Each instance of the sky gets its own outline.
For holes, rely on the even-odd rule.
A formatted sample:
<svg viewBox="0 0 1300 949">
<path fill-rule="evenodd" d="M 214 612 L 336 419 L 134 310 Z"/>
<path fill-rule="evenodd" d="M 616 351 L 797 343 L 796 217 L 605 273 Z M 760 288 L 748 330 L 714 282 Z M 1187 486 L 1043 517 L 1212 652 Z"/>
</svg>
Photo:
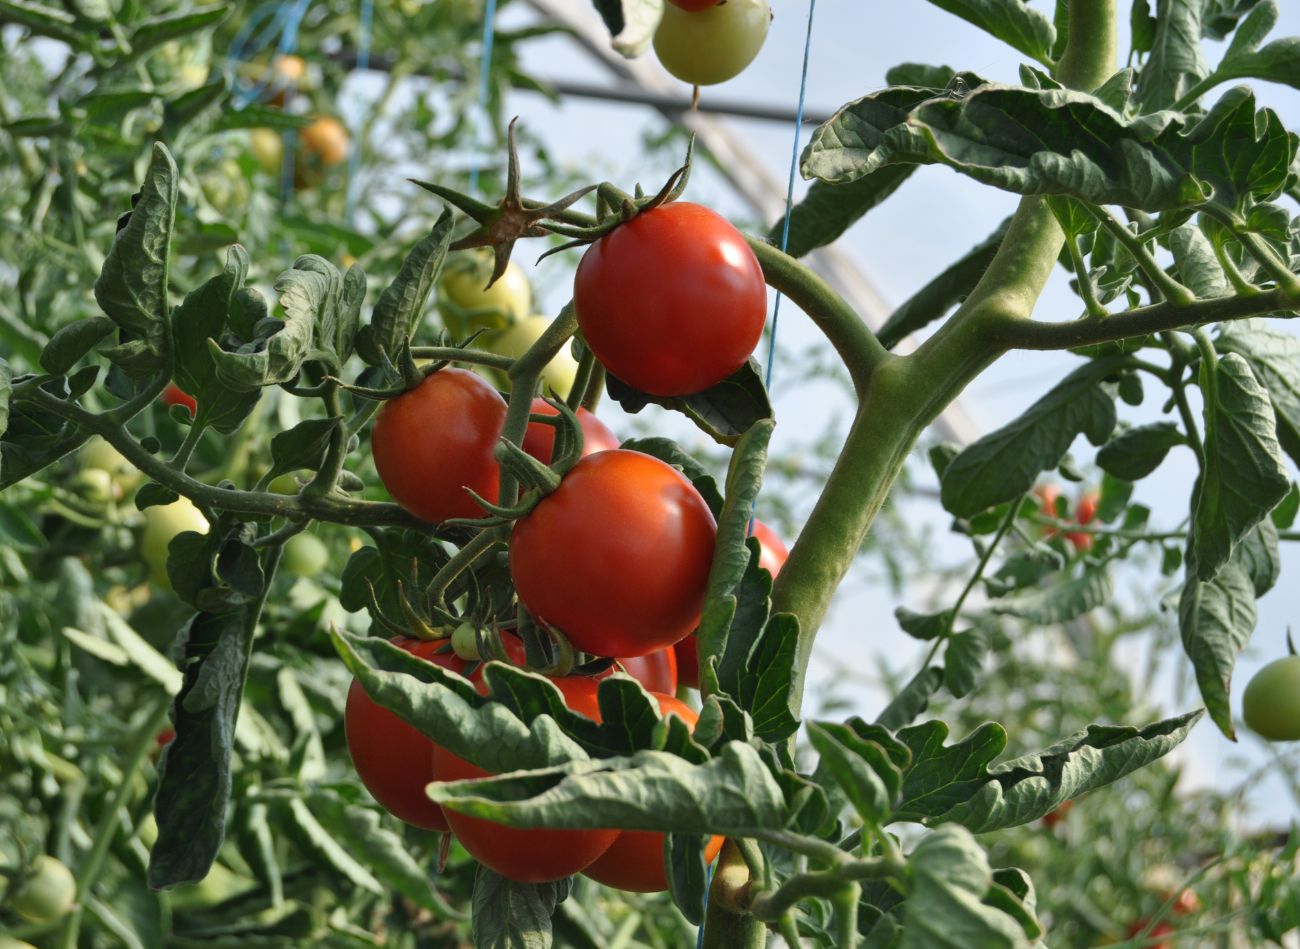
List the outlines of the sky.
<svg viewBox="0 0 1300 949">
<path fill-rule="evenodd" d="M 923 0 L 868 5 L 856 0 L 822 0 L 815 8 L 807 89 L 808 109 L 827 112 L 884 85 L 885 70 L 904 61 L 941 64 L 1016 83 L 1022 55 Z M 922 167 L 896 195 L 857 224 L 840 242 L 890 306 L 898 303 L 977 242 L 1016 205 L 1016 196 L 977 184 L 945 168 Z M 657 188 L 663 160 L 652 162 L 643 155 L 642 136 L 665 127 L 660 114 L 640 106 L 570 98 L 553 105 L 535 94 L 514 93 L 507 109 L 545 142 L 556 161 L 626 185 L 639 179 Z M 819 636 L 809 691 L 844 666 L 874 667 L 878 657 L 890 656 L 897 669 L 918 669 L 923 646 L 900 633 L 893 618 L 894 595 L 850 577 Z M 704 95 L 795 109 L 809 3 L 773 0 L 774 25 L 757 60 L 738 78 L 704 91 Z M 961 405 L 983 432 L 1016 417 L 1079 360 L 1067 354 L 1022 353 L 1006 356 L 962 394 Z M 1237 666 L 1234 710 L 1252 671 L 1283 652 L 1286 625 L 1300 620 L 1293 588 L 1300 571 L 1300 544 L 1284 545 L 1283 584 L 1260 601 L 1256 635 Z M 1234 746 L 1203 720 L 1180 753 L 1191 783 L 1229 785 L 1268 760 L 1268 751 L 1247 734 Z M 809 432 L 820 432 L 828 413 L 850 411 L 849 402 L 825 387 L 783 387 L 778 362 L 775 391 L 778 423 L 773 452 L 797 452 Z M 1174 528 L 1184 515 L 1195 464 L 1176 452 L 1139 489 L 1134 499 L 1153 508 L 1152 527 Z M 608 72 L 566 37 L 531 43 L 524 67 L 537 76 L 611 82 Z M 787 179 L 792 146 L 793 126 L 766 121 L 732 120 L 728 123 L 776 179 Z M 1167 657 L 1151 719 L 1200 705 L 1188 677 L 1189 665 L 1179 657 Z M 948 518 L 934 500 L 909 503 L 907 515 L 931 526 L 937 538 L 935 562 L 953 565 L 969 555 L 967 542 L 947 534 Z M 744 219 L 751 212 L 719 176 L 697 173 L 688 197 Z M 1295 805 L 1276 779 L 1261 781 L 1253 793 L 1254 814 L 1261 822 L 1294 818 Z M 1058 268 L 1035 313 L 1042 319 L 1069 319 L 1079 314 L 1081 305 Z M 1258 86 L 1260 103 L 1277 109 L 1290 128 L 1300 127 L 1300 92 L 1280 86 Z M 808 319 L 788 305 L 782 312 L 781 346 L 798 351 L 819 338 Z M 544 267 L 532 274 L 548 304 L 558 307 L 567 297 L 567 276 Z M 888 696 L 877 688 L 855 691 L 855 711 L 874 716 Z M 1286 3 L 1273 38 L 1300 33 L 1300 8 Z M 517 2 L 503 13 L 502 29 L 534 21 L 535 15 Z M 1159 417 L 1153 398 L 1140 412 L 1123 416 L 1137 423 Z M 1080 442 L 1074 457 L 1090 462 L 1095 450 Z M 919 583 L 903 602 L 921 603 L 926 588 Z M 1133 669 L 1145 659 L 1140 639 L 1133 647 Z M 812 126 L 801 129 L 800 147 L 807 142 Z M 1177 586 L 1177 577 L 1160 588 L 1161 595 Z M 1129 49 L 1125 22 L 1119 48 Z M 807 185 L 796 179 L 796 200 Z"/>
</svg>

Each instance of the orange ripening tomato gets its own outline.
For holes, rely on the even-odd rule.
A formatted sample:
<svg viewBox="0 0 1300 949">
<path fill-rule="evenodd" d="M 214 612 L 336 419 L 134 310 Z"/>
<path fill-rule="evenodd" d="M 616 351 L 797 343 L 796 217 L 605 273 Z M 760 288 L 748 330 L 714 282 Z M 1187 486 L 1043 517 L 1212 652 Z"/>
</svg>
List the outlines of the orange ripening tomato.
<svg viewBox="0 0 1300 949">
<path fill-rule="evenodd" d="M 558 880 L 583 870 L 609 848 L 619 834 L 617 830 L 561 830 L 514 828 L 448 810 L 446 817 L 452 831 L 467 851 L 481 863 L 508 879 L 526 883 L 538 883 Z M 600 722 L 596 679 L 581 677 L 565 677 L 551 680 L 561 692 L 570 710 Z M 436 747 L 432 757 L 434 781 L 449 781 L 479 779 L 490 776 L 488 772 L 448 752 L 445 748 Z M 480 691 L 486 691 L 486 684 L 480 684 Z"/>
<path fill-rule="evenodd" d="M 521 603 L 539 623 L 563 633 L 576 649 L 600 656 L 635 657 L 667 647 L 687 636 L 698 624 L 716 540 L 716 524 L 705 500 L 678 470 L 657 459 L 638 452 L 616 449 L 582 458 L 532 510 L 514 523 L 509 548 L 510 571 Z"/>
<path fill-rule="evenodd" d="M 433 373 L 416 387 L 387 402 L 377 415 L 371 434 L 371 449 L 379 477 L 396 502 L 416 517 L 437 524 L 452 518 L 477 518 L 485 515 L 466 488 L 495 504 L 498 498 L 499 468 L 493 452 L 504 425 L 507 404 L 487 382 L 474 373 L 456 368 L 444 368 Z"/>
<path fill-rule="evenodd" d="M 184 391 L 174 383 L 169 383 L 162 393 L 161 400 L 166 406 L 180 405 L 187 408 L 192 418 L 197 412 L 197 402 L 195 398 Z"/>
<path fill-rule="evenodd" d="M 593 242 L 583 255 L 575 276 L 574 303 L 583 336 L 596 358 L 618 379 L 644 392 L 661 396 L 689 395 L 711 387 L 739 369 L 750 356 L 762 333 L 766 318 L 767 290 L 759 263 L 742 235 L 727 220 L 706 207 L 685 202 L 674 202 L 643 212 Z"/>
<path fill-rule="evenodd" d="M 395 713 L 372 700 L 360 682 L 354 679 L 349 689 L 345 709 L 345 735 L 350 756 L 361 781 L 380 805 L 406 823 L 429 830 L 447 831 L 448 824 L 441 807 L 426 797 L 425 788 L 433 779 L 432 761 L 434 742 Z M 429 641 L 397 636 L 392 643 L 422 659 L 459 674 L 471 665 L 449 649 L 449 639 Z M 503 634 L 501 639 L 511 661 L 522 664 L 525 658 L 523 643 L 514 636 Z M 472 678 L 479 678 L 480 664 Z"/>
<path fill-rule="evenodd" d="M 621 832 L 610 848 L 583 871 L 586 876 L 608 886 L 634 892 L 661 892 L 668 888 L 665 865 L 665 834 L 661 832 L 625 830 Z M 697 713 L 671 695 L 655 694 L 653 698 L 659 703 L 662 715 L 676 714 L 693 729 L 698 719 Z M 714 861 L 724 841 L 724 837 L 715 835 L 707 842 L 704 855 L 706 864 Z"/>
<path fill-rule="evenodd" d="M 1163 937 L 1175 935 L 1176 930 L 1168 922 L 1162 921 L 1151 927 L 1142 938 L 1141 946 L 1145 949 L 1173 949 L 1173 943 L 1169 941 L 1164 941 Z M 1136 939 L 1146 930 L 1150 923 L 1150 919 L 1142 919 L 1130 926 L 1127 932 L 1128 939 Z M 1155 942 L 1158 938 L 1162 941 Z"/>
<path fill-rule="evenodd" d="M 582 458 L 600 451 L 619 448 L 619 440 L 609 428 L 587 409 L 579 407 L 576 412 L 583 434 Z M 554 426 L 530 420 L 521 446 L 525 452 L 547 465 L 552 462 L 556 430 Z M 541 397 L 534 399 L 530 410 L 532 415 L 558 416 L 560 412 Z"/>
</svg>

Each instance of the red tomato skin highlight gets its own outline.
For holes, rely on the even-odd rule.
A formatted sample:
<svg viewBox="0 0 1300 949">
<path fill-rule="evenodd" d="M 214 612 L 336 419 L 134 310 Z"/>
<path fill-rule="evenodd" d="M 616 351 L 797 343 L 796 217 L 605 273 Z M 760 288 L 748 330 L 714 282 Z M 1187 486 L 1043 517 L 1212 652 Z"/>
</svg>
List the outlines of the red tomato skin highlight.
<svg viewBox="0 0 1300 949">
<path fill-rule="evenodd" d="M 519 882 L 536 883 L 558 880 L 581 871 L 608 849 L 618 835 L 618 830 L 559 830 L 514 828 L 447 810 L 446 817 L 452 831 L 465 849 L 481 863 L 508 878 Z M 571 710 L 600 722 L 596 679 L 569 677 L 552 680 L 562 693 Z M 432 758 L 434 781 L 466 780 L 487 777 L 489 773 L 436 746 Z"/>
<path fill-rule="evenodd" d="M 493 451 L 504 425 L 506 402 L 484 379 L 463 369 L 444 368 L 430 375 L 417 387 L 387 402 L 376 418 L 371 435 L 371 450 L 380 479 L 395 501 L 413 515 L 434 524 L 453 518 L 478 518 L 485 514 L 465 488 L 470 488 L 491 503 L 498 500 L 499 470 Z"/>
<path fill-rule="evenodd" d="M 619 441 L 616 435 L 592 413 L 581 407 L 575 410 L 583 433 L 582 457 L 619 447 Z M 527 453 L 545 464 L 550 464 L 553 459 L 553 452 L 556 430 L 554 426 L 539 422 L 529 422 L 521 447 Z M 557 416 L 560 412 L 540 397 L 533 400 L 530 412 L 535 415 Z"/>
<path fill-rule="evenodd" d="M 166 406 L 178 405 L 185 406 L 189 411 L 192 418 L 197 413 L 197 400 L 174 383 L 168 383 L 161 396 L 161 400 Z"/>
<path fill-rule="evenodd" d="M 665 833 L 653 831 L 635 831 L 625 830 L 601 856 L 583 871 L 585 875 L 605 885 L 631 892 L 662 892 L 668 889 L 664 855 Z M 663 715 L 676 714 L 693 729 L 698 719 L 697 713 L 671 695 L 654 694 Z M 707 843 L 705 849 L 705 863 L 712 863 L 724 842 L 724 837 L 714 835 Z"/>
<path fill-rule="evenodd" d="M 726 220 L 708 208 L 686 202 L 675 202 L 642 213 L 590 245 L 576 270 L 574 298 L 579 324 L 590 348 L 612 374 L 637 389 L 659 396 L 681 396 L 701 391 L 721 381 L 745 363 L 761 336 L 766 317 L 767 293 L 760 266 L 742 235 Z"/>
<path fill-rule="evenodd" d="M 661 649 L 686 637 L 698 624 L 716 539 L 716 524 L 706 502 L 680 472 L 655 458 L 633 451 L 611 450 L 581 459 L 555 489 L 514 525 L 510 545 L 510 569 L 520 601 L 538 621 L 565 634 L 576 649 L 601 656 L 636 657 Z"/>
</svg>

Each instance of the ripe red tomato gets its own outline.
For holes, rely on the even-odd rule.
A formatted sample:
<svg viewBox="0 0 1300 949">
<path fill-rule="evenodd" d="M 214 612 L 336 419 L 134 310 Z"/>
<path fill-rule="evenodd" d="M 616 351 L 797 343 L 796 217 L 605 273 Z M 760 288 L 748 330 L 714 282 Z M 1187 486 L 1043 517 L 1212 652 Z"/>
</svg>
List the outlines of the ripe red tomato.
<svg viewBox="0 0 1300 949">
<path fill-rule="evenodd" d="M 1042 513 L 1046 518 L 1058 519 L 1057 502 L 1061 495 L 1060 489 L 1055 484 L 1045 484 L 1034 489 L 1034 493 L 1040 500 Z M 1055 528 L 1048 527 L 1044 531 L 1044 536 L 1049 537 L 1054 536 L 1057 532 Z"/>
<path fill-rule="evenodd" d="M 1162 921 L 1151 927 L 1142 940 L 1143 949 L 1172 949 L 1174 943 L 1165 941 L 1153 942 L 1153 940 L 1174 935 L 1176 931 L 1168 922 Z M 1151 920 L 1144 918 L 1131 925 L 1127 932 L 1128 939 L 1135 939 L 1146 930 Z"/>
<path fill-rule="evenodd" d="M 372 795 L 386 810 L 407 823 L 430 830 L 446 831 L 448 824 L 441 808 L 425 795 L 425 786 L 433 780 L 432 755 L 435 744 L 416 728 L 370 698 L 361 683 L 354 679 L 349 689 L 345 710 L 345 734 L 349 752 L 358 776 Z M 461 675 L 469 664 L 447 648 L 449 639 L 430 641 L 396 636 L 391 642 L 413 655 Z M 511 635 L 503 635 L 502 640 L 511 661 L 522 664 L 525 658 L 523 643 Z"/>
<path fill-rule="evenodd" d="M 665 834 L 660 832 L 627 830 L 620 833 L 612 846 L 583 872 L 586 876 L 608 886 L 635 892 L 661 892 L 668 888 L 664 858 Z M 652 697 L 657 700 L 664 717 L 675 713 L 693 729 L 698 719 L 697 713 L 671 695 L 657 694 Z M 714 835 L 705 846 L 705 862 L 711 864 L 721 847 L 725 838 Z"/>
<path fill-rule="evenodd" d="M 722 0 L 669 0 L 675 5 L 683 10 L 691 12 L 697 12 L 718 4 Z"/>
<path fill-rule="evenodd" d="M 1064 820 L 1073 806 L 1073 801 L 1066 801 L 1042 818 L 1044 825 L 1050 829 L 1053 829 Z"/>
<path fill-rule="evenodd" d="M 583 442 L 582 457 L 601 451 L 618 448 L 619 441 L 616 435 L 592 413 L 581 407 L 576 412 L 583 434 Z M 556 431 L 554 426 L 539 422 L 529 422 L 521 447 L 530 455 L 546 464 L 551 464 Z M 535 415 L 554 416 L 560 414 L 558 410 L 541 398 L 535 398 L 530 412 Z"/>
<path fill-rule="evenodd" d="M 540 623 L 563 632 L 576 649 L 599 656 L 637 657 L 667 647 L 687 636 L 698 624 L 716 539 L 716 523 L 704 499 L 678 470 L 646 454 L 621 449 L 601 452 L 578 461 L 557 487 L 513 526 L 509 555 L 510 569 L 520 601 Z"/>
<path fill-rule="evenodd" d="M 1080 524 L 1089 524 L 1095 517 L 1100 496 L 1095 492 L 1087 492 L 1080 497 L 1075 510 L 1075 519 Z M 1072 544 L 1077 551 L 1084 552 L 1092 548 L 1095 538 L 1093 534 L 1086 532 L 1067 532 L 1065 536 Z"/>
<path fill-rule="evenodd" d="M 445 815 L 452 831 L 465 849 L 481 863 L 507 878 L 521 882 L 536 883 L 558 880 L 581 871 L 601 855 L 618 836 L 618 830 L 558 830 L 513 828 L 448 810 Z M 574 711 L 596 721 L 601 719 L 597 696 L 598 683 L 595 679 L 580 677 L 552 679 L 562 693 L 568 706 Z M 466 780 L 487 777 L 489 773 L 437 746 L 432 756 L 433 779 L 440 781 Z"/>
<path fill-rule="evenodd" d="M 498 499 L 499 470 L 493 451 L 505 423 L 506 403 L 484 379 L 463 369 L 444 368 L 427 377 L 419 386 L 387 402 L 376 418 L 372 431 L 371 446 L 378 475 L 393 498 L 410 513 L 434 524 L 453 518 L 473 518 L 485 515 L 465 488 L 471 488 L 489 502 Z"/>
<path fill-rule="evenodd" d="M 619 668 L 628 675 L 640 682 L 647 691 L 652 692 L 671 694 L 675 693 L 678 683 L 678 670 L 675 646 L 661 649 L 643 656 L 619 659 L 611 669 L 611 673 Z"/>
<path fill-rule="evenodd" d="M 192 418 L 197 412 L 197 402 L 195 398 L 184 391 L 174 383 L 169 383 L 161 395 L 161 400 L 166 406 L 179 405 L 186 407 Z"/>
<path fill-rule="evenodd" d="M 575 280 L 574 301 L 584 338 L 601 363 L 619 379 L 647 393 L 664 396 L 692 395 L 719 382 L 742 366 L 760 339 L 765 321 L 767 294 L 761 268 L 740 232 L 708 207 L 677 201 L 642 213 L 591 244 L 580 261 Z"/>
<path fill-rule="evenodd" d="M 758 539 L 760 546 L 760 554 L 759 565 L 766 570 L 775 578 L 788 558 L 788 549 L 772 528 L 755 517 L 752 535 Z M 693 633 L 673 646 L 676 657 L 679 684 L 686 687 L 699 689 L 699 676 L 698 641 Z"/>
</svg>

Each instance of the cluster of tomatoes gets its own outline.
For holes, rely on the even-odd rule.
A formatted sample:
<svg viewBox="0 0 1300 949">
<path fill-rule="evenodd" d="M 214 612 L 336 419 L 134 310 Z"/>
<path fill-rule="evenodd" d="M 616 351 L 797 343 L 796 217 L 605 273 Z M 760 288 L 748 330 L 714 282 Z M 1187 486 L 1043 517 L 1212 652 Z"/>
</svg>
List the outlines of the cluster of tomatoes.
<svg viewBox="0 0 1300 949">
<path fill-rule="evenodd" d="M 329 115 L 317 115 L 310 123 L 298 130 L 293 158 L 294 186 L 301 191 L 321 183 L 332 169 L 346 162 L 350 141 L 347 130 L 337 118 Z M 255 70 L 254 79 L 264 86 L 262 90 L 268 104 L 283 108 L 309 74 L 304 59 L 295 55 L 277 55 L 267 70 Z M 249 141 L 250 151 L 268 175 L 279 177 L 285 156 L 285 143 L 281 132 L 270 127 L 251 130 Z"/>
<path fill-rule="evenodd" d="M 1062 491 L 1054 484 L 1046 484 L 1034 490 L 1041 503 L 1041 509 L 1045 517 L 1053 519 L 1064 519 L 1058 502 L 1062 497 Z M 1073 517 L 1074 523 L 1082 526 L 1090 524 L 1095 518 L 1100 496 L 1094 491 L 1087 491 L 1080 496 L 1076 504 Z M 1065 531 L 1063 537 L 1080 553 L 1090 550 L 1094 543 L 1094 536 L 1091 532 L 1081 531 Z M 1057 529 L 1049 526 L 1043 534 L 1049 538 L 1057 535 Z"/>
<path fill-rule="evenodd" d="M 698 685 L 698 662 L 693 633 L 698 624 L 715 547 L 716 523 L 705 499 L 679 470 L 650 455 L 619 448 L 616 436 L 590 412 L 579 408 L 582 454 L 551 491 L 513 522 L 509 540 L 509 570 L 520 603 L 537 623 L 589 657 L 604 657 L 646 686 L 665 716 L 676 715 L 693 728 L 697 714 L 673 695 L 679 685 Z M 575 275 L 574 304 L 583 340 L 607 371 L 643 391 L 665 396 L 691 395 L 718 383 L 744 365 L 761 335 L 766 313 L 766 287 L 755 256 L 739 232 L 714 212 L 694 204 L 671 203 L 645 211 L 590 245 Z M 441 809 L 424 795 L 427 783 L 483 777 L 485 772 L 446 751 L 378 704 L 354 681 L 348 697 L 345 728 L 358 774 L 379 802 L 402 820 L 425 828 L 451 831 L 474 857 L 507 877 L 532 883 L 582 873 L 609 885 L 642 892 L 666 889 L 662 833 L 514 829 Z M 371 431 L 371 448 L 378 475 L 396 502 L 427 523 L 484 516 L 470 491 L 492 504 L 514 502 L 499 496 L 500 468 L 494 453 L 505 425 L 507 403 L 491 383 L 474 371 L 441 367 L 383 406 Z M 455 269 L 442 286 L 455 321 L 500 321 L 487 338 L 516 331 L 529 307 L 518 283 L 499 290 L 494 300 L 476 299 Z M 543 464 L 551 464 L 557 430 L 544 419 L 560 414 L 551 403 L 535 397 L 522 449 Z M 395 644 L 458 674 L 471 669 L 473 650 L 456 651 L 452 641 L 398 638 Z M 572 675 L 552 679 L 572 710 L 598 721 L 597 677 Z M 786 557 L 785 547 L 765 525 L 756 524 L 765 567 L 775 574 Z M 521 641 L 506 633 L 502 640 L 510 662 L 525 662 Z M 714 838 L 705 852 L 710 860 L 722 843 Z M 476 664 L 470 678 L 485 690 Z"/>
<path fill-rule="evenodd" d="M 668 0 L 653 40 L 655 52 L 664 68 L 675 77 L 694 85 L 712 85 L 734 78 L 752 62 L 764 43 L 771 19 L 768 0 Z"/>
</svg>

